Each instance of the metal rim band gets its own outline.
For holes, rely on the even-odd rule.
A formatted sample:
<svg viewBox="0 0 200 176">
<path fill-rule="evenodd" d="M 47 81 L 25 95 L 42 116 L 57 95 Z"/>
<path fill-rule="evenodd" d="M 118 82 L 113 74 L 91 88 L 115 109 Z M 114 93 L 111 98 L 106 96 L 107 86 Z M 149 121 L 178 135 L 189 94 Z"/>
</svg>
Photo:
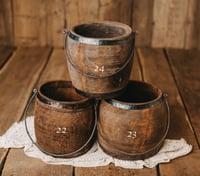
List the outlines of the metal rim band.
<svg viewBox="0 0 200 176">
<path fill-rule="evenodd" d="M 114 40 L 105 40 L 107 39 L 103 40 L 104 39 L 89 38 L 83 37 L 76 35 L 69 31 L 65 30 L 64 29 L 64 33 L 68 34 L 68 35 L 71 39 L 81 43 L 89 44 L 94 45 L 116 45 L 121 44 L 133 39 L 136 33 L 137 32 L 132 32 L 129 36 L 122 39 Z"/>
<path fill-rule="evenodd" d="M 71 109 L 73 110 L 74 108 L 78 108 L 80 109 L 92 106 L 92 104 L 91 104 L 93 100 L 92 99 L 88 99 L 87 101 L 82 102 L 78 102 L 78 104 L 74 103 L 70 104 L 65 104 L 64 102 L 60 102 L 46 99 L 39 94 L 41 93 L 37 93 L 37 97 L 39 101 L 40 101 L 46 105 L 47 105 L 54 108 L 65 109 Z"/>
<path fill-rule="evenodd" d="M 144 104 L 123 104 L 117 101 L 114 100 L 116 99 L 106 99 L 105 101 L 112 105 L 112 106 L 123 109 L 130 110 L 137 110 L 149 108 L 153 107 L 163 101 L 163 98 L 164 100 L 166 96 L 167 98 L 167 94 L 165 93 L 163 93 L 161 97 L 158 100 L 154 101 Z"/>
</svg>

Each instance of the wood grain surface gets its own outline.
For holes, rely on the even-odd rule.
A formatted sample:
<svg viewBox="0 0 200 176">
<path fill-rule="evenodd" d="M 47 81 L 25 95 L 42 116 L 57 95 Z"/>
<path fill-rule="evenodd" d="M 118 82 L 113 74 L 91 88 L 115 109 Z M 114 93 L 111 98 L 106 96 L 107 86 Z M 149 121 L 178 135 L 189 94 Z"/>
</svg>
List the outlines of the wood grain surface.
<svg viewBox="0 0 200 176">
<path fill-rule="evenodd" d="M 25 176 L 26 175 L 34 176 L 39 175 L 62 175 L 77 176 L 110 175 L 117 176 L 115 175 L 160 176 L 165 176 L 169 175 L 174 176 L 178 174 L 185 176 L 191 175 L 198 176 L 200 173 L 199 161 L 200 157 L 199 142 L 199 131 L 200 127 L 198 115 L 199 113 L 199 75 L 199 51 L 195 50 L 187 50 L 167 49 L 169 50 L 146 48 L 137 48 L 135 53 L 133 66 L 130 79 L 143 80 L 155 85 L 168 94 L 168 99 L 171 112 L 171 120 L 170 129 L 167 138 L 171 138 L 176 139 L 185 138 L 187 142 L 193 146 L 193 151 L 186 156 L 175 159 L 168 163 L 159 165 L 151 169 L 146 168 L 142 169 L 126 169 L 117 167 L 112 164 L 102 167 L 93 167 L 89 168 L 81 167 L 49 165 L 44 163 L 39 159 L 28 157 L 24 154 L 23 149 L 0 149 L 0 172 L 2 176 L 15 175 Z M 55 49 L 35 47 L 31 48 L 25 48 L 21 47 L 15 49 L 12 55 L 1 52 L 0 57 L 5 54 L 8 60 L 1 69 L 0 74 L 0 90 L 1 94 L 0 103 L 0 135 L 3 135 L 8 128 L 15 122 L 21 119 L 28 99 L 31 93 L 33 88 L 44 82 L 52 80 L 70 80 L 66 64 L 66 60 L 63 49 Z M 4 51 L 10 51 L 6 47 Z"/>
<path fill-rule="evenodd" d="M 0 0 L 0 45 L 19 46 L 40 46 L 63 47 L 63 41 L 62 32 L 64 28 L 70 28 L 76 24 L 99 20 L 109 20 L 122 22 L 138 30 L 140 34 L 136 43 L 136 47 L 159 47 L 182 48 L 188 48 L 186 49 L 196 48 L 200 49 L 200 24 L 199 20 L 200 14 L 200 2 L 197 0 L 171 0 L 167 1 L 163 0 L 124 0 L 59 0 L 50 1 L 36 0 L 32 1 L 30 0 Z"/>
</svg>

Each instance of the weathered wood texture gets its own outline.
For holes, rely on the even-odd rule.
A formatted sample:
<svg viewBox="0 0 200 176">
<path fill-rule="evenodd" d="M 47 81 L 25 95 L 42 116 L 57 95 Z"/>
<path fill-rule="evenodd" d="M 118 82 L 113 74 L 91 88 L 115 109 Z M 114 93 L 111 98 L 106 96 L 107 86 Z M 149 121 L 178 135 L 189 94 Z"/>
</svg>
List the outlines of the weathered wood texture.
<svg viewBox="0 0 200 176">
<path fill-rule="evenodd" d="M 172 70 L 175 76 L 175 79 L 177 83 L 182 99 L 183 97 L 185 107 L 188 113 L 191 122 L 192 122 L 195 134 L 198 139 L 200 145 L 200 123 L 199 118 L 200 110 L 199 106 L 200 100 L 200 71 L 199 67 L 200 59 L 200 51 L 198 50 L 192 50 L 186 51 L 174 49 L 172 50 L 168 50 L 167 52 L 169 61 L 171 65 Z"/>
<path fill-rule="evenodd" d="M 32 158 L 27 157 L 22 150 L 12 149 L 11 149 L 5 163 L 4 168 L 2 174 L 2 176 L 13 175 L 22 175 L 20 176 L 27 175 L 31 176 L 44 175 L 55 175 L 72 176 L 73 168 L 72 166 L 58 166 L 45 164 L 45 163 L 38 159 Z M 65 59 L 63 50 L 59 49 L 53 51 L 50 58 L 48 63 L 40 76 L 36 75 L 34 75 L 41 79 L 39 79 L 36 86 L 44 82 L 52 80 L 61 80 L 59 79 L 65 80 L 69 78 Z M 35 83 L 34 78 L 33 80 L 33 75 L 30 75 L 27 79 L 31 80 L 31 83 Z M 23 91 L 28 95 L 32 94 L 31 93 L 31 89 L 27 89 Z M 48 57 L 39 57 L 38 55 L 38 59 L 40 58 L 45 62 Z M 34 50 L 28 50 L 27 53 L 30 53 Z M 16 157 L 19 162 L 16 162 Z M 42 50 L 37 51 L 41 53 Z M 45 53 L 46 50 L 43 48 Z M 34 65 L 33 62 L 32 65 Z M 27 61 L 28 63 L 28 58 Z"/>
<path fill-rule="evenodd" d="M 0 123 L 0 135 L 3 135 L 10 126 L 16 121 L 20 120 L 24 111 L 24 108 L 26 104 L 30 94 L 29 93 L 32 89 L 40 74 L 48 58 L 50 50 L 47 48 L 21 48 L 16 50 L 15 54 L 11 57 L 9 63 L 5 65 L 0 73 L 0 80 L 1 84 L 0 89 L 1 93 L 0 104 L 0 120 L 4 123 Z M 0 149 L 0 166 L 2 166 L 7 150 Z"/>
<path fill-rule="evenodd" d="M 170 175 L 174 176 L 178 173 L 181 175 L 193 175 L 197 176 L 200 172 L 200 168 L 197 165 L 199 158 L 199 147 L 193 131 L 192 126 L 200 127 L 199 122 L 198 124 L 194 123 L 200 120 L 195 120 L 190 124 L 189 118 L 185 109 L 183 105 L 187 102 L 190 103 L 190 99 L 184 99 L 182 100 L 179 94 L 179 90 L 177 87 L 176 82 L 173 77 L 173 75 L 170 71 L 170 68 L 164 54 L 163 50 L 157 49 L 158 50 L 148 49 L 139 49 L 138 51 L 140 58 L 141 63 L 143 70 L 144 80 L 156 85 L 169 95 L 168 99 L 170 107 L 171 115 L 171 122 L 169 131 L 168 138 L 185 138 L 189 143 L 193 145 L 193 153 L 188 156 L 184 157 L 174 160 L 169 164 L 163 164 L 159 165 L 160 176 L 165 176 Z M 179 54 L 183 57 L 176 58 L 176 65 L 174 64 L 172 68 L 175 70 L 178 69 L 179 71 L 178 73 L 176 70 L 175 74 L 179 79 L 181 87 L 181 82 L 185 83 L 188 80 L 184 80 L 186 75 L 184 75 L 185 70 L 183 69 L 180 70 L 179 68 L 183 66 L 184 67 L 182 63 L 182 59 L 186 58 L 189 60 L 185 53 L 182 49 L 179 53 L 174 51 L 174 57 Z M 194 69 L 191 65 L 185 68 L 190 68 L 191 72 L 191 84 L 196 83 L 196 88 L 199 87 L 199 82 L 194 78 L 198 77 L 192 73 L 196 72 L 196 66 Z M 187 93 L 194 93 L 197 91 L 194 89 L 189 89 Z M 199 98 L 194 97 L 195 102 L 199 104 Z M 195 55 L 192 55 L 190 61 L 196 59 Z M 194 108 L 197 114 L 198 108 L 197 104 Z M 187 88 L 186 84 L 183 88 Z M 179 75 L 182 73 L 183 75 Z"/>
<path fill-rule="evenodd" d="M 149 49 L 137 49 L 143 70 L 144 81 L 151 83 L 158 87 L 164 92 L 168 93 L 168 98 L 170 109 L 171 120 L 170 125 L 168 136 L 168 138 L 178 138 L 184 137 L 189 143 L 193 144 L 194 148 L 194 149 L 198 149 L 198 146 L 195 139 L 191 125 L 188 119 L 187 113 L 185 112 L 183 103 L 180 96 L 168 64 L 164 54 L 163 50 L 159 49 L 151 49 L 147 48 Z"/>
<path fill-rule="evenodd" d="M 5 47 L 0 47 L 0 71 L 9 59 L 12 54 L 12 53 L 14 49 L 13 48 Z"/>
<path fill-rule="evenodd" d="M 135 169 L 125 169 L 120 167 L 116 167 L 112 164 L 107 165 L 109 166 L 91 168 L 75 167 L 75 172 L 74 172 L 76 176 L 101 176 L 103 175 L 108 176 L 106 175 L 113 176 L 122 176 L 120 175 L 127 176 L 133 175 L 142 176 L 157 176 L 157 173 L 156 168 L 149 169 L 147 168 L 141 170 Z M 131 80 L 142 80 L 142 74 L 138 56 L 138 54 L 135 49 L 134 59 L 133 63 L 132 70 L 130 77 Z"/>
<path fill-rule="evenodd" d="M 199 176 L 200 174 L 199 159 L 200 161 L 200 152 L 198 149 L 198 152 L 194 152 L 189 155 L 185 157 L 178 158 L 174 160 L 170 163 L 162 165 L 160 165 L 160 176 L 175 176 L 179 175 L 184 176 Z"/>
<path fill-rule="evenodd" d="M 142 0 L 138 1 L 136 0 L 134 1 L 133 1 L 132 20 L 132 28 L 136 30 L 138 30 L 139 34 L 136 38 L 136 46 L 139 47 L 146 47 L 151 46 L 152 35 L 153 23 L 153 0 Z"/>
<path fill-rule="evenodd" d="M 28 176 L 26 175 L 33 176 L 41 176 L 45 175 L 52 176 L 72 176 L 72 169 L 69 168 L 69 167 L 61 165 L 50 165 L 46 164 L 40 160 L 38 159 L 28 157 L 24 154 L 23 150 L 19 149 L 12 149 L 9 153 L 9 154 L 6 161 L 5 166 L 2 173 L 2 176 L 12 176 L 10 175 L 17 176 Z"/>
<path fill-rule="evenodd" d="M 163 47 L 161 46 L 170 47 L 178 47 L 183 48 L 184 46 L 184 42 L 186 30 L 186 24 L 185 22 L 187 15 L 188 0 L 181 0 L 183 1 L 175 0 L 166 1 L 164 0 L 155 0 L 154 3 L 154 7 L 153 18 L 154 22 L 152 38 L 152 46 L 155 47 Z"/>
<path fill-rule="evenodd" d="M 185 21 L 186 21 L 186 26 L 185 43 L 185 48 L 200 48 L 200 21 L 199 23 L 200 15 L 200 1 L 198 0 L 189 0 L 188 7 L 188 12 L 187 17 Z"/>
<path fill-rule="evenodd" d="M 0 88 L 1 94 L 0 104 L 1 120 L 5 123 L 0 123 L 0 136 L 4 133 L 13 122 L 20 120 L 26 104 L 30 94 L 29 94 L 38 78 L 48 58 L 49 53 L 51 49 L 45 48 L 21 48 L 16 51 L 12 57 L 9 62 L 0 74 L 0 80 L 1 84 Z"/>
<path fill-rule="evenodd" d="M 130 79 L 144 80 L 157 86 L 169 95 L 169 103 L 171 111 L 171 123 L 168 138 L 185 138 L 187 142 L 193 145 L 193 152 L 187 156 L 178 158 L 173 160 L 169 163 L 160 165 L 152 169 L 142 169 L 138 170 L 116 167 L 112 164 L 104 167 L 86 168 L 67 166 L 62 166 L 48 165 L 35 158 L 26 157 L 22 149 L 0 149 L 0 174 L 2 172 L 2 176 L 13 175 L 28 175 L 32 176 L 39 175 L 63 175 L 76 176 L 111 175 L 115 176 L 119 175 L 156 176 L 165 176 L 169 175 L 174 176 L 179 175 L 188 176 L 190 175 L 199 176 L 200 172 L 199 162 L 200 156 L 198 143 L 200 126 L 198 117 L 199 111 L 199 68 L 199 51 L 169 50 L 165 52 L 161 49 L 152 49 L 147 48 L 143 49 L 136 49 L 133 66 Z M 0 123 L 0 136 L 6 131 L 12 123 L 21 119 L 24 109 L 33 87 L 48 80 L 55 80 L 59 79 L 70 80 L 67 68 L 63 49 L 54 49 L 52 53 L 49 48 L 18 48 L 14 53 L 0 71 L 0 91 L 2 92 L 0 100 L 0 118 L 2 123 Z"/>
<path fill-rule="evenodd" d="M 102 167 L 86 168 L 82 168 L 76 167 L 75 170 L 75 176 L 133 176 L 131 175 L 138 176 L 157 176 L 157 173 L 156 168 L 151 169 L 147 168 L 141 169 L 126 169 L 119 167 L 114 166 L 113 164 L 109 164 L 109 165 Z"/>
<path fill-rule="evenodd" d="M 200 2 L 197 0 L 185 0 L 181 1 L 177 0 L 172 0 L 168 1 L 162 0 L 139 0 L 91 0 L 59 0 L 49 1 L 37 0 L 33 1 L 29 0 L 0 0 L 0 45 L 31 46 L 44 46 L 63 47 L 63 36 L 62 32 L 64 28 L 69 28 L 74 25 L 80 23 L 93 20 L 110 20 L 119 21 L 128 24 L 133 27 L 134 30 L 138 29 L 140 33 L 136 41 L 136 46 L 143 47 L 161 47 L 184 48 L 200 48 L 200 24 L 199 20 L 200 16 Z"/>
<path fill-rule="evenodd" d="M 12 13 L 13 15 L 12 8 L 12 1 L 10 0 L 0 0 L 0 45 L 12 45 L 14 44 L 13 39 L 14 39 L 13 30 L 13 25 L 14 23 Z"/>
</svg>

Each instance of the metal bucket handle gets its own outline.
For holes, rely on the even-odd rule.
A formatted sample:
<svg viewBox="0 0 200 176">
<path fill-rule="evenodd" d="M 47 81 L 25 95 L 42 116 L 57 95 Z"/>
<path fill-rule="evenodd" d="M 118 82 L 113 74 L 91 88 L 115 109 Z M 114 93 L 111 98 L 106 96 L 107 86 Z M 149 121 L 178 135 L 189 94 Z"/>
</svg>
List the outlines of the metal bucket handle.
<svg viewBox="0 0 200 176">
<path fill-rule="evenodd" d="M 94 107 L 95 113 L 95 120 L 94 124 L 93 129 L 90 136 L 86 142 L 78 149 L 72 152 L 65 154 L 57 154 L 45 151 L 45 150 L 41 148 L 37 142 L 35 142 L 31 135 L 30 135 L 27 124 L 27 117 L 26 115 L 28 110 L 30 106 L 30 105 L 37 94 L 38 93 L 37 89 L 33 89 L 33 93 L 30 99 L 29 100 L 27 105 L 25 109 L 24 116 L 23 118 L 25 123 L 25 127 L 27 134 L 29 138 L 32 142 L 38 149 L 44 153 L 45 153 L 54 157 L 69 157 L 79 152 L 89 144 L 89 143 L 92 139 L 94 135 L 96 129 L 97 123 L 97 110 L 98 102 L 96 102 Z"/>
<path fill-rule="evenodd" d="M 170 123 L 170 110 L 169 105 L 167 99 L 168 96 L 165 92 L 164 94 L 163 92 L 162 97 L 165 103 L 167 111 L 167 127 L 165 133 L 161 139 L 155 146 L 148 150 L 142 153 L 132 154 L 121 150 L 117 148 L 111 144 L 108 144 L 118 152 L 122 154 L 123 154 L 127 155 L 131 157 L 131 156 L 133 157 L 139 155 L 143 155 L 148 154 L 148 153 L 153 151 L 159 147 L 166 137 L 169 129 Z"/>
<path fill-rule="evenodd" d="M 73 67 L 76 70 L 81 74 L 87 77 L 99 79 L 97 78 L 101 78 L 101 79 L 110 77 L 118 73 L 125 68 L 132 59 L 134 54 L 134 48 L 132 51 L 129 57 L 123 65 L 114 73 L 104 76 L 97 76 L 86 73 L 80 70 L 77 66 L 73 64 L 72 59 L 69 52 L 67 45 L 67 38 L 70 34 L 70 33 L 66 28 L 64 31 L 65 36 L 64 41 L 64 49 L 66 58 Z M 132 32 L 132 35 L 134 35 L 138 34 L 138 31 L 134 31 L 136 32 Z M 134 46 L 134 43 L 133 44 Z"/>
</svg>

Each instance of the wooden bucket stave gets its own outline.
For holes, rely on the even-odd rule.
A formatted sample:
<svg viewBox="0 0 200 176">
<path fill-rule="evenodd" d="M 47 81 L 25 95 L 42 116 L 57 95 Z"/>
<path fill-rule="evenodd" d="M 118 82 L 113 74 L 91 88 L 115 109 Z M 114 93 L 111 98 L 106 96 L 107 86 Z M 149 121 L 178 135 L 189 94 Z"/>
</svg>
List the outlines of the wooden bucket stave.
<svg viewBox="0 0 200 176">
<path fill-rule="evenodd" d="M 64 43 L 68 65 L 69 71 L 73 86 L 81 92 L 93 98 L 105 98 L 112 97 L 117 95 L 126 87 L 130 73 L 133 56 L 134 50 L 133 52 L 134 44 L 135 34 L 130 27 L 122 23 L 114 22 L 103 21 L 94 23 L 82 24 L 75 26 L 69 31 L 66 32 L 65 45 Z M 96 87 L 92 87 L 94 86 L 94 81 Z"/>
<path fill-rule="evenodd" d="M 105 152 L 117 158 L 122 159 L 134 160 L 147 158 L 153 155 L 158 152 L 163 143 L 168 131 L 169 125 L 170 120 L 169 109 L 166 99 L 166 95 L 161 93 L 161 90 L 157 89 L 150 85 L 142 82 L 134 81 L 130 81 L 127 88 L 126 92 L 116 99 L 102 100 L 100 106 L 98 126 L 98 142 Z"/>
</svg>

